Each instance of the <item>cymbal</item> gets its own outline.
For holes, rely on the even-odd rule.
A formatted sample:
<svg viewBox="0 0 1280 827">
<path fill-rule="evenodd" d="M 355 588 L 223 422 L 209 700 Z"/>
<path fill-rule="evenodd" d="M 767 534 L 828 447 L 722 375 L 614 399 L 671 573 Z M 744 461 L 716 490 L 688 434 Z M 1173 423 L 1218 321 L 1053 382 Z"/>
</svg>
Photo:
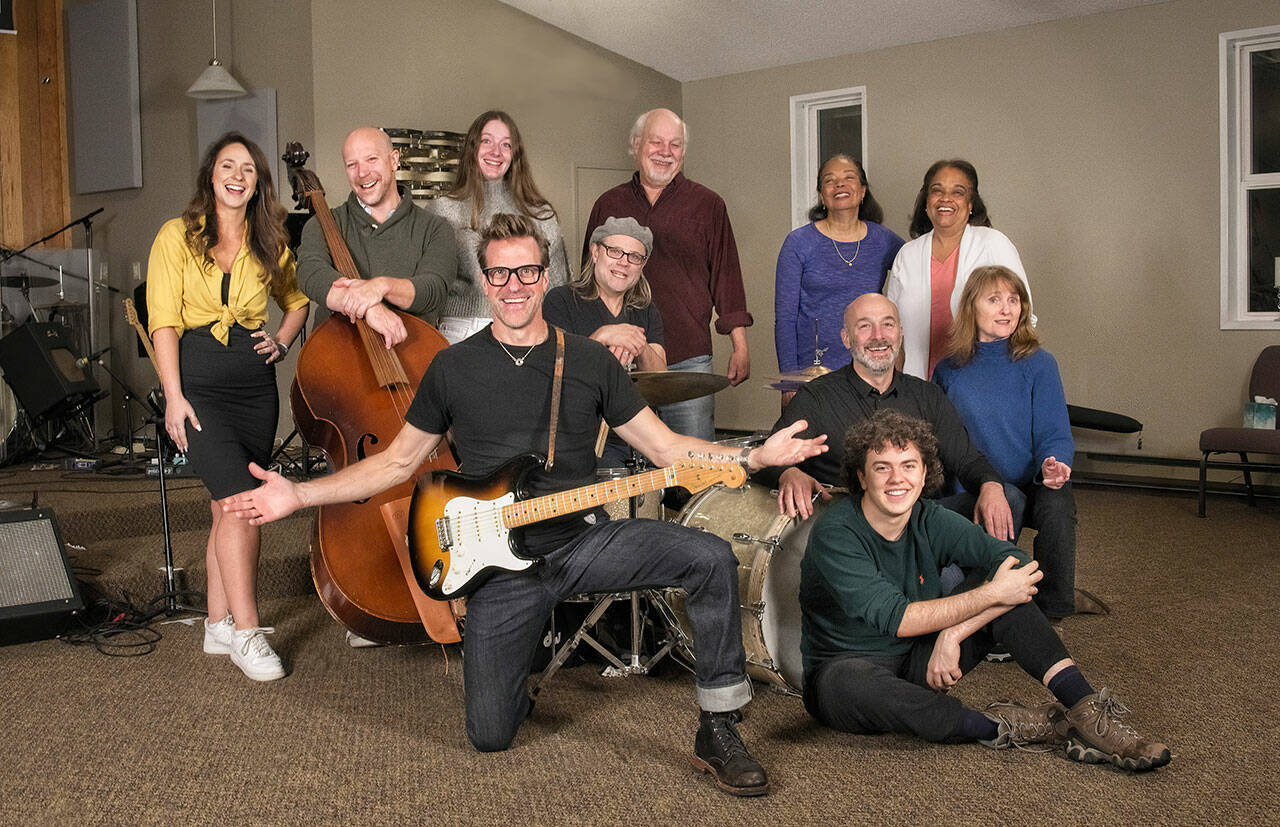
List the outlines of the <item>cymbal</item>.
<svg viewBox="0 0 1280 827">
<path fill-rule="evenodd" d="M 797 382 L 802 383 L 807 382 L 818 376 L 824 375 L 831 372 L 829 368 L 821 365 L 812 365 L 801 370 L 779 374 L 772 378 L 786 382 Z"/>
<path fill-rule="evenodd" d="M 727 376 L 713 374 L 673 371 L 641 371 L 630 374 L 636 388 L 644 399 L 652 406 L 661 406 L 703 397 L 717 392 L 731 384 Z"/>
<path fill-rule="evenodd" d="M 40 276 L 19 275 L 15 276 L 6 276 L 0 277 L 0 286 L 7 287 L 19 287 L 38 288 L 52 286 L 57 284 L 57 280 L 49 277 Z"/>
</svg>

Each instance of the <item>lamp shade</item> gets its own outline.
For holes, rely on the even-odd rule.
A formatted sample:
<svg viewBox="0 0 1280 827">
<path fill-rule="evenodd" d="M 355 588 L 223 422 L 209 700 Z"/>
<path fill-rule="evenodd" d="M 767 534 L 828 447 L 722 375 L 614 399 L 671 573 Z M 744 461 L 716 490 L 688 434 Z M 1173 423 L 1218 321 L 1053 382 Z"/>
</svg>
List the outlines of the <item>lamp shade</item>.
<svg viewBox="0 0 1280 827">
<path fill-rule="evenodd" d="M 222 99 L 246 96 L 247 92 L 215 57 L 203 72 L 186 92 L 188 96 L 200 99 Z"/>
</svg>

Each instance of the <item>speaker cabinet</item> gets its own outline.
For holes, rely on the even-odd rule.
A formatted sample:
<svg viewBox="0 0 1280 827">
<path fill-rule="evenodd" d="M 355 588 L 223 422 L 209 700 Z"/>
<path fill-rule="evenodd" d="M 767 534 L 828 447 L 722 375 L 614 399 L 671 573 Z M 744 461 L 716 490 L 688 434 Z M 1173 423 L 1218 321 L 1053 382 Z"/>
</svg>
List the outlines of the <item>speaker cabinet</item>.
<svg viewBox="0 0 1280 827">
<path fill-rule="evenodd" d="M 68 330 L 62 325 L 54 323 L 28 322 L 0 339 L 0 365 L 15 395 L 29 416 L 37 420 L 52 412 L 69 407 L 98 391 L 98 385 L 85 367 L 77 364 Z"/>
<path fill-rule="evenodd" d="M 64 630 L 69 619 L 85 607 L 78 586 L 72 575 L 52 509 L 29 509 L 0 512 L 0 645 L 43 639 L 56 636 Z"/>
</svg>

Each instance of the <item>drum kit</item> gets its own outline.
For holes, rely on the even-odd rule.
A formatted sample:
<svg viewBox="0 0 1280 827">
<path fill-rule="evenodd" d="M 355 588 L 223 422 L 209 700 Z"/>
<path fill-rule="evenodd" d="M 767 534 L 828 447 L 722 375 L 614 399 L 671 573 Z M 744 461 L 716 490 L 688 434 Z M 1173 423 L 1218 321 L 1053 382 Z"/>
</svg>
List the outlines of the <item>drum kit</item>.
<svg viewBox="0 0 1280 827">
<path fill-rule="evenodd" d="M 420 206 L 425 202 L 441 196 L 452 187 L 457 178 L 462 146 L 465 136 L 460 133 L 444 131 L 426 131 L 408 128 L 384 128 L 399 156 L 399 163 L 395 175 L 397 180 L 409 190 L 412 199 Z"/>
<path fill-rule="evenodd" d="M 693 496 L 673 518 L 666 515 L 659 497 L 652 494 L 621 501 L 608 510 L 611 518 L 673 519 L 675 523 L 714 534 L 729 542 L 737 559 L 742 633 L 749 676 L 781 692 L 796 695 L 801 692 L 803 673 L 800 651 L 800 608 L 798 603 L 800 564 L 814 519 L 799 521 L 779 513 L 775 492 L 750 481 L 738 489 L 716 485 Z M 668 653 L 690 668 L 696 659 L 697 642 L 685 610 L 686 593 L 676 588 L 577 596 L 571 600 L 596 603 L 580 627 L 557 651 L 533 687 L 535 692 L 568 658 L 579 643 L 587 642 L 609 662 L 604 674 L 614 676 L 645 674 Z M 657 371 L 631 373 L 635 386 L 650 405 L 657 406 L 703 397 L 729 386 L 728 378 L 712 374 Z M 630 651 L 612 652 L 592 632 L 612 602 L 630 601 Z M 633 451 L 627 467 L 598 470 L 601 480 L 642 472 L 648 461 Z M 766 433 L 719 441 L 731 453 L 763 443 Z M 652 653 L 644 653 L 644 626 L 653 618 Z M 814 499 L 814 518 L 835 501 Z"/>
</svg>

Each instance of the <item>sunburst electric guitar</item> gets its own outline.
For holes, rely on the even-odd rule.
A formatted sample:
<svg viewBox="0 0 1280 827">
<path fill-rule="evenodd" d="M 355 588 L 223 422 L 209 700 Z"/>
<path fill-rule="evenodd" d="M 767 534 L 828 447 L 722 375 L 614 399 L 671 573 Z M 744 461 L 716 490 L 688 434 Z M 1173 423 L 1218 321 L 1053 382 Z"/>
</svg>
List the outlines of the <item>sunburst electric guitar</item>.
<svg viewBox="0 0 1280 827">
<path fill-rule="evenodd" d="M 527 477 L 544 462 L 537 454 L 525 454 L 509 461 L 485 478 L 474 478 L 451 471 L 436 471 L 420 480 L 413 496 L 409 519 L 408 538 L 415 577 L 424 592 L 435 599 L 446 600 L 464 596 L 479 586 L 494 570 L 522 571 L 537 563 L 539 558 L 523 553 L 518 546 L 519 530 L 531 524 L 668 487 L 681 487 L 695 493 L 718 483 L 737 488 L 747 479 L 745 471 L 739 463 L 702 460 L 678 460 L 673 466 L 534 498 L 527 498 Z"/>
</svg>

